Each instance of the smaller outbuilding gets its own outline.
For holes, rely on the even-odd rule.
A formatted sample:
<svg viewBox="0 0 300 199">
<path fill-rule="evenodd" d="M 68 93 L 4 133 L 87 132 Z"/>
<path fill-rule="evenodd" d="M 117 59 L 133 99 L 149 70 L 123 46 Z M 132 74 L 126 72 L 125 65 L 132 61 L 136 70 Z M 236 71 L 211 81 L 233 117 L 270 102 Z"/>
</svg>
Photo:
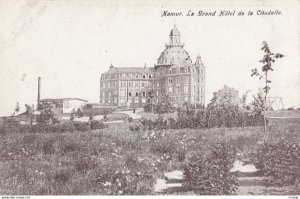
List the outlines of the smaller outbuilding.
<svg viewBox="0 0 300 199">
<path fill-rule="evenodd" d="M 44 106 L 50 107 L 52 111 L 56 114 L 59 114 L 70 113 L 74 110 L 77 111 L 78 109 L 82 110 L 82 109 L 85 105 L 87 102 L 88 101 L 83 99 L 77 98 L 57 98 L 59 99 L 47 98 L 49 99 L 44 99 L 40 100 L 40 104 Z"/>
</svg>

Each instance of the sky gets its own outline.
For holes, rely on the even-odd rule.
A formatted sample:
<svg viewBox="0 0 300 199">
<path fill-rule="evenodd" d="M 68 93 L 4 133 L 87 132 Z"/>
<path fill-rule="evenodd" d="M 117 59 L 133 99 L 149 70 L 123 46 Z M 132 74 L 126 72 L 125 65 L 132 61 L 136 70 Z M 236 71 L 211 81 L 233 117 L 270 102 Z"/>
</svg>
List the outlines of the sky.
<svg viewBox="0 0 300 199">
<path fill-rule="evenodd" d="M 261 67 L 259 60 L 263 57 L 263 53 L 260 49 L 263 41 L 267 42 L 274 53 L 282 53 L 285 57 L 276 61 L 270 77 L 272 81 L 270 96 L 282 97 L 285 107 L 300 107 L 300 1 L 295 0 L 279 1 L 272 0 L 262 1 L 233 0 L 221 1 L 216 0 L 210 1 L 191 0 L 187 1 L 166 1 L 160 0 L 144 1 L 130 0 L 119 1 L 96 0 L 0 0 L 0 91 L 1 95 L 0 116 L 12 114 L 18 101 L 23 112 L 25 104 L 36 104 L 37 98 L 37 78 L 42 77 L 41 98 L 77 97 L 93 102 L 99 102 L 100 84 L 100 75 L 108 70 L 111 63 L 116 67 L 143 67 L 145 63 L 149 67 L 153 67 L 169 39 L 169 34 L 175 23 L 181 34 L 181 42 L 186 43 L 184 47 L 194 62 L 198 53 L 206 67 L 206 104 L 212 97 L 212 93 L 220 89 L 225 85 L 237 89 L 241 95 L 248 90 L 251 90 L 250 96 L 263 86 L 263 82 L 250 76 L 252 68 Z M 205 12 L 236 11 L 235 16 L 184 16 L 190 10 L 196 12 L 201 11 Z M 257 15 L 257 10 L 279 10 L 282 15 Z M 183 16 L 171 17 L 161 17 L 163 11 L 176 12 L 182 12 Z M 238 11 L 245 11 L 245 16 L 237 16 Z M 253 16 L 248 16 L 248 10 L 253 11 Z"/>
</svg>

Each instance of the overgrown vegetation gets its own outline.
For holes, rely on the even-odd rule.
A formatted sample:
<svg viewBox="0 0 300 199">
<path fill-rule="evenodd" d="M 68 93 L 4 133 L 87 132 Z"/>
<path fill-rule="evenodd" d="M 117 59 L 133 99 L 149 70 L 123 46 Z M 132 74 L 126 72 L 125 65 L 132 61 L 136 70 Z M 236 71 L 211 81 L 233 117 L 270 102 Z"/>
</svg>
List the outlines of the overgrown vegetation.
<svg viewBox="0 0 300 199">
<path fill-rule="evenodd" d="M 237 178 L 234 173 L 230 172 L 233 166 L 235 159 L 236 152 L 234 148 L 228 145 L 224 142 L 214 144 L 208 151 L 202 151 L 194 154 L 184 168 L 184 175 L 187 180 L 184 185 L 186 188 L 193 190 L 196 194 L 203 195 L 229 195 L 234 194 L 238 187 L 238 182 Z"/>
<path fill-rule="evenodd" d="M 300 184 L 300 172 L 299 168 L 300 160 L 300 149 L 298 143 L 294 141 L 282 140 L 276 143 L 269 143 L 265 142 L 260 146 L 255 154 L 253 154 L 253 161 L 256 166 L 259 170 L 260 174 L 265 177 L 265 187 L 274 186 L 287 186 L 291 185 L 295 186 Z"/>
</svg>

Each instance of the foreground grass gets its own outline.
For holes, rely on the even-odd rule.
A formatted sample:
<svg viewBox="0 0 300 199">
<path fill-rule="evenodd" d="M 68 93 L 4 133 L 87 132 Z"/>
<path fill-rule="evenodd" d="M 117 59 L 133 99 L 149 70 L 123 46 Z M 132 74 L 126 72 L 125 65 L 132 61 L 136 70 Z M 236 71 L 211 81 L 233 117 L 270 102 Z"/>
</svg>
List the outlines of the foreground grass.
<svg viewBox="0 0 300 199">
<path fill-rule="evenodd" d="M 151 174 L 154 179 L 162 176 L 163 172 L 181 168 L 184 163 L 194 152 L 206 150 L 213 142 L 225 140 L 237 149 L 240 159 L 247 158 L 247 155 L 254 151 L 262 140 L 263 127 L 231 128 L 197 129 L 187 129 L 158 131 L 150 138 L 146 136 L 148 132 L 131 132 L 128 127 L 131 124 L 114 124 L 105 129 L 91 131 L 57 134 L 59 133 L 35 134 L 6 134 L 0 135 L 1 142 L 0 149 L 0 195 L 18 194 L 41 195 L 57 194 L 61 195 L 114 194 L 123 192 L 110 192 L 107 188 L 108 182 L 113 181 L 112 174 L 116 172 L 143 173 Z M 299 144 L 300 140 L 299 134 L 300 130 L 300 124 L 275 125 L 268 127 L 267 141 L 276 142 L 282 138 L 292 140 Z M 144 187 L 145 192 L 138 192 L 145 194 L 154 194 L 151 190 L 150 184 L 144 185 L 142 184 L 138 187 Z"/>
</svg>

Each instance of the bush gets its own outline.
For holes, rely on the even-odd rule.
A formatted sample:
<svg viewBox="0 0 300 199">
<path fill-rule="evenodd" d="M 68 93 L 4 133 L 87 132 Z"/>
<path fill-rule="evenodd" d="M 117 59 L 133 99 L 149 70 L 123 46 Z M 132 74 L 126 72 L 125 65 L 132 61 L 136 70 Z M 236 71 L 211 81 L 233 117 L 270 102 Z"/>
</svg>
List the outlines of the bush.
<svg viewBox="0 0 300 199">
<path fill-rule="evenodd" d="M 257 153 L 253 155 L 253 160 L 254 164 L 258 169 L 261 174 L 266 177 L 265 184 L 266 187 L 271 186 L 282 186 L 295 185 L 300 182 L 300 175 L 299 171 L 300 171 L 299 167 L 300 163 L 300 150 L 299 145 L 293 143 L 289 143 L 283 140 L 282 140 L 275 144 L 267 143 L 266 142 L 258 149 Z"/>
<path fill-rule="evenodd" d="M 92 130 L 98 129 L 102 129 L 106 127 L 106 125 L 101 121 L 91 121 L 90 126 Z"/>
<path fill-rule="evenodd" d="M 231 147 L 227 145 L 223 142 L 220 142 L 211 147 L 209 151 L 204 152 L 202 151 L 199 153 L 194 154 L 184 168 L 184 174 L 186 181 L 184 184 L 184 186 L 193 190 L 196 194 L 205 195 L 228 195 L 232 194 L 236 191 L 238 186 L 238 182 L 237 178 L 234 173 L 231 173 L 230 170 L 233 166 L 235 159 L 235 150 Z"/>
<path fill-rule="evenodd" d="M 86 131 L 91 130 L 91 128 L 89 124 L 90 123 L 84 122 L 74 122 L 74 124 L 76 131 Z"/>
<path fill-rule="evenodd" d="M 64 123 L 58 124 L 55 125 L 60 133 L 67 132 L 74 132 L 76 129 L 73 122 L 68 122 Z"/>
</svg>

